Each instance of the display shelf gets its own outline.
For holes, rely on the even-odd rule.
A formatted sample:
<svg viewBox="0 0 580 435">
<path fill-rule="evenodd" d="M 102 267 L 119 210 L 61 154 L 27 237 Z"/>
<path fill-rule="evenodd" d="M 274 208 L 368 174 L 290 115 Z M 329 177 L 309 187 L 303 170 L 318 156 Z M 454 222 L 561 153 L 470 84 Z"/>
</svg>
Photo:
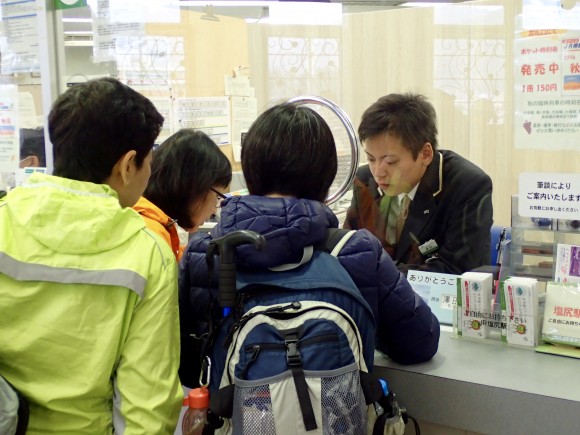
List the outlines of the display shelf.
<svg viewBox="0 0 580 435">
<path fill-rule="evenodd" d="M 558 244 L 569 244 L 576 245 L 580 244 L 580 231 L 576 221 L 561 220 L 545 218 L 539 218 L 520 216 L 518 212 L 518 196 L 513 194 L 512 199 L 511 234 L 511 242 L 507 251 L 509 256 L 509 275 L 535 278 L 541 281 L 550 281 L 554 279 L 557 250 Z"/>
<path fill-rule="evenodd" d="M 524 265 L 515 265 L 512 270 L 511 276 L 527 277 L 534 278 L 544 281 L 548 280 L 552 280 L 554 273 L 554 268 L 552 263 L 551 267 L 536 266 Z"/>
</svg>

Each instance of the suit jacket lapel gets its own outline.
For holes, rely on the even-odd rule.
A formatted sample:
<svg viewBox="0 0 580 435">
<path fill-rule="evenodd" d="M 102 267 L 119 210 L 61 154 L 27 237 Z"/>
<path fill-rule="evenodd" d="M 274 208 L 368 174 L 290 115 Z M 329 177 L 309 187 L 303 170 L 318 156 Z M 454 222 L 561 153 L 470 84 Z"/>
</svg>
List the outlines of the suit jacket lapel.
<svg viewBox="0 0 580 435">
<path fill-rule="evenodd" d="M 404 258 L 413 241 L 410 235 L 412 233 L 424 244 L 427 240 L 421 240 L 422 231 L 435 213 L 438 203 L 436 198 L 442 190 L 443 180 L 442 181 L 443 158 L 440 152 L 436 152 L 432 161 L 421 180 L 414 198 L 410 205 L 408 214 L 396 251 L 395 260 L 399 261 Z"/>
<path fill-rule="evenodd" d="M 374 216 L 374 227 L 376 230 L 376 234 L 381 241 L 386 243 L 385 235 L 386 233 L 386 219 L 387 215 L 382 212 L 381 208 L 381 204 L 383 196 L 379 192 L 378 186 L 374 178 L 370 178 L 368 184 L 370 193 L 372 194 L 378 211 Z M 388 214 L 388 207 L 391 207 L 389 202 L 386 209 Z"/>
</svg>

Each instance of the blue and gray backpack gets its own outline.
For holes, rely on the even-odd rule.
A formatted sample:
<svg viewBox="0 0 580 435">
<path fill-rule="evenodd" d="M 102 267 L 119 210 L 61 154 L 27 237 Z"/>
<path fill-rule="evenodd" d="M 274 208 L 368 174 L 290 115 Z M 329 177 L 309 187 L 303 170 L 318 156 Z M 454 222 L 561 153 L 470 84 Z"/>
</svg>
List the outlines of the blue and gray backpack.
<svg viewBox="0 0 580 435">
<path fill-rule="evenodd" d="M 382 394 L 380 383 L 371 375 L 374 353 L 375 323 L 371 309 L 336 256 L 353 233 L 345 230 L 332 230 L 322 248 L 313 248 L 303 264 L 263 271 L 237 271 L 235 305 L 222 322 L 210 353 L 212 357 L 210 411 L 226 420 L 219 433 L 284 435 L 314 433 L 325 434 L 366 434 L 369 405 L 377 401 Z"/>
</svg>

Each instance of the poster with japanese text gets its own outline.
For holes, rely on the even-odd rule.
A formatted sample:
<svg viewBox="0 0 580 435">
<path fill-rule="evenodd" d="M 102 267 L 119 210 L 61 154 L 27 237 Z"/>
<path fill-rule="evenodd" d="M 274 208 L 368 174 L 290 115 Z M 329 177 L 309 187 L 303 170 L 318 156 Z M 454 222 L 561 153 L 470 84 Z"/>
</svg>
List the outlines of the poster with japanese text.
<svg viewBox="0 0 580 435">
<path fill-rule="evenodd" d="M 258 115 L 257 110 L 257 99 L 252 97 L 231 97 L 232 109 L 232 145 L 234 160 L 237 162 L 241 162 L 241 151 L 242 137 L 243 133 L 247 131 Z"/>
<path fill-rule="evenodd" d="M 230 106 L 228 97 L 194 97 L 190 98 L 180 98 L 175 100 L 174 107 L 174 122 L 177 130 L 183 128 L 192 128 L 203 131 L 218 145 L 231 144 L 231 135 Z"/>
<path fill-rule="evenodd" d="M 449 325 L 453 323 L 453 311 L 454 307 L 457 303 L 457 281 L 458 275 L 431 272 L 415 270 L 409 270 L 407 278 L 413 289 L 430 307 L 433 312 L 441 323 Z"/>
<path fill-rule="evenodd" d="M 519 190 L 518 213 L 521 216 L 532 217 L 535 219 L 540 218 L 573 220 L 577 220 L 580 215 L 580 174 L 570 173 L 532 173 L 524 172 L 519 175 Z M 541 225 L 541 221 L 532 220 L 537 225 Z"/>
<path fill-rule="evenodd" d="M 18 93 L 16 85 L 4 84 L 0 86 L 0 172 L 14 172 L 19 166 L 19 134 L 17 126 L 18 106 Z"/>
<path fill-rule="evenodd" d="M 22 72 L 39 72 L 40 68 L 39 53 L 39 37 L 37 11 L 38 6 L 34 0 L 9 1 L 5 0 L 0 0 L 0 70 L 1 74 L 12 74 Z"/>
<path fill-rule="evenodd" d="M 521 149 L 543 149 L 547 150 L 580 149 L 578 138 L 580 134 L 580 30 L 544 29 L 540 30 L 522 30 L 515 38 L 515 120 L 515 147 Z"/>
<path fill-rule="evenodd" d="M 127 54 L 127 46 L 139 44 L 140 38 L 146 38 L 145 23 L 180 23 L 180 11 L 179 0 L 158 0 L 147 2 L 147 7 L 143 7 L 144 2 L 140 0 L 86 0 L 91 9 L 93 32 L 93 63 L 112 61 L 118 61 Z M 142 54 L 155 59 L 157 53 L 153 52 L 151 48 L 145 46 L 143 49 L 150 52 Z M 146 45 L 148 41 L 144 41 L 142 45 Z"/>
<path fill-rule="evenodd" d="M 546 295 L 544 316 L 542 330 L 542 339 L 546 341 L 570 345 L 580 347 L 580 289 L 577 284 L 572 284 L 548 282 L 546 289 Z"/>
</svg>

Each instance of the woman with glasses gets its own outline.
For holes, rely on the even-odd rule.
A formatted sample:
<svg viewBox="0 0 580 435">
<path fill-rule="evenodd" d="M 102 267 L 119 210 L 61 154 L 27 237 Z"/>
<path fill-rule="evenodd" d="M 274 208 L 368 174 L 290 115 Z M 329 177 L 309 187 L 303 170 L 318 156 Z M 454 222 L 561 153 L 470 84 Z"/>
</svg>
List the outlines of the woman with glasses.
<svg viewBox="0 0 580 435">
<path fill-rule="evenodd" d="M 184 248 L 180 244 L 177 225 L 188 232 L 195 232 L 201 224 L 214 214 L 225 196 L 223 192 L 231 182 L 232 171 L 230 162 L 220 149 L 205 133 L 192 129 L 182 129 L 168 138 L 154 152 L 151 167 L 151 176 L 144 194 L 133 208 L 143 216 L 148 227 L 162 237 L 171 247 L 178 261 L 181 257 Z"/>
</svg>

